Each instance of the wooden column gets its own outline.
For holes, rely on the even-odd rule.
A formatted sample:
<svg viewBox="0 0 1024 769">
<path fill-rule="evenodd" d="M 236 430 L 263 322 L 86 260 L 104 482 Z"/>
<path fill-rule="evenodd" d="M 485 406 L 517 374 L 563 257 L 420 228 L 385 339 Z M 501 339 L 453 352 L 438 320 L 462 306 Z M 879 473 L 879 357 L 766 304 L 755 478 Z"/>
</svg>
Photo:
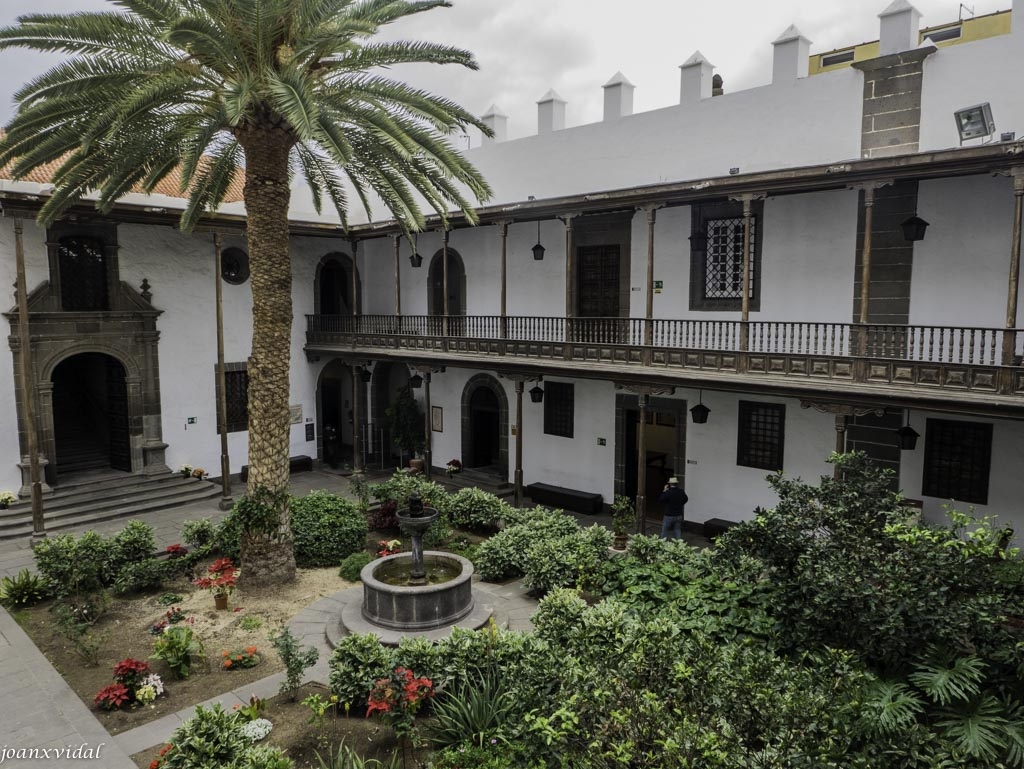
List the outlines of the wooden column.
<svg viewBox="0 0 1024 769">
<path fill-rule="evenodd" d="M 565 214 L 562 218 L 566 228 L 565 281 L 565 297 L 566 301 L 565 316 L 565 336 L 564 355 L 565 359 L 571 359 L 571 341 L 573 337 L 573 328 L 572 319 L 574 315 L 574 310 L 576 290 L 576 276 L 573 229 L 572 221 L 576 214 Z"/>
<path fill-rule="evenodd" d="M 424 423 L 425 435 L 425 447 L 424 451 L 425 465 L 424 471 L 427 481 L 432 480 L 432 437 L 431 414 L 431 397 L 430 393 L 431 375 L 431 370 L 428 368 L 421 373 L 424 379 L 425 409 Z"/>
<path fill-rule="evenodd" d="M 358 246 L 358 238 L 350 238 L 352 268 L 351 283 L 351 306 L 354 319 L 357 319 L 361 314 L 361 297 L 359 289 Z M 358 320 L 354 325 L 354 330 L 359 330 Z"/>
<path fill-rule="evenodd" d="M 873 210 L 876 189 L 893 184 L 893 179 L 886 179 L 854 185 L 850 188 L 862 191 L 864 195 L 864 230 L 861 255 L 861 279 L 858 344 L 856 353 L 862 357 L 867 355 L 868 349 L 868 334 L 870 290 L 872 251 Z"/>
<path fill-rule="evenodd" d="M 837 413 L 835 417 L 835 427 L 836 433 L 835 452 L 842 455 L 846 450 L 846 435 L 848 418 L 848 414 L 844 413 Z M 838 464 L 836 464 L 833 471 L 834 479 L 839 480 L 841 477 L 841 470 Z"/>
<path fill-rule="evenodd" d="M 646 416 L 649 403 L 649 396 L 645 393 L 640 393 L 638 397 L 639 401 L 638 449 L 637 470 L 637 494 L 635 504 L 637 520 L 637 534 L 646 534 L 646 483 L 647 471 L 646 452 Z"/>
<path fill-rule="evenodd" d="M 646 272 L 646 306 L 643 343 L 648 349 L 653 343 L 653 308 L 654 286 L 654 255 L 655 251 L 654 236 L 657 206 L 645 206 L 647 221 L 647 230 L 648 242 Z M 649 355 L 649 349 L 645 353 Z"/>
<path fill-rule="evenodd" d="M 1016 350 L 1016 336 L 1019 286 L 1020 276 L 1022 214 L 1024 214 L 1024 169 L 1016 168 L 1012 173 L 1014 185 L 1014 214 L 1009 271 L 1007 305 L 1002 354 L 1002 365 L 1007 366 L 1014 365 Z"/>
<path fill-rule="evenodd" d="M 402 313 L 401 306 L 401 290 L 400 277 L 401 273 L 400 266 L 400 245 L 401 235 L 394 235 L 394 269 L 395 291 L 395 313 L 398 323 L 397 331 L 401 334 L 401 317 Z"/>
<path fill-rule="evenodd" d="M 500 229 L 501 239 L 500 284 L 500 339 L 507 339 L 507 257 L 508 221 L 500 221 L 498 224 Z"/>
<path fill-rule="evenodd" d="M 362 374 L 365 369 L 363 364 L 351 365 L 352 380 L 353 450 L 353 471 L 355 475 L 361 475 L 365 473 L 365 464 L 363 456 L 362 415 L 363 410 L 362 403 L 365 385 L 362 379 Z"/>
<path fill-rule="evenodd" d="M 516 422 L 515 426 L 516 436 L 514 482 L 515 493 L 514 498 L 514 504 L 516 508 L 522 508 L 524 499 L 523 470 L 522 464 L 523 454 L 523 397 L 525 378 L 520 377 L 515 379 L 516 407 Z"/>
<path fill-rule="evenodd" d="M 224 337 L 222 271 L 222 240 L 219 232 L 213 234 L 215 255 L 215 287 L 217 354 L 217 384 L 218 398 L 217 402 L 218 426 L 221 454 L 221 477 L 222 495 L 218 505 L 221 510 L 230 510 L 233 504 L 227 424 L 226 385 Z"/>
<path fill-rule="evenodd" d="M 752 240 L 751 236 L 752 214 L 752 200 L 750 196 L 743 196 L 743 227 L 744 231 L 743 242 L 741 296 L 741 317 L 740 338 L 739 342 L 740 350 L 746 352 L 749 348 L 749 321 L 750 289 L 751 253 Z"/>
<path fill-rule="evenodd" d="M 31 366 L 31 340 L 30 335 L 22 219 L 14 218 L 14 227 L 16 246 L 16 285 L 18 305 L 19 373 L 19 386 L 22 403 L 30 474 L 30 490 L 32 521 L 32 532 L 30 541 L 34 544 L 46 538 L 42 493 L 41 470 L 40 466 L 34 389 L 32 385 Z"/>
</svg>

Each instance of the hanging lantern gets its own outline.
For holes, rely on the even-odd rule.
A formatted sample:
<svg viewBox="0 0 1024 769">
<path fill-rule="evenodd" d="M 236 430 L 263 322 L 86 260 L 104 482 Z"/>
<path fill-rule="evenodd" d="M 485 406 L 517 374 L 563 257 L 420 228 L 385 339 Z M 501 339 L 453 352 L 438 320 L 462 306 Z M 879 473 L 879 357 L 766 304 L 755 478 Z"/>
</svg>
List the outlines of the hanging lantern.
<svg viewBox="0 0 1024 769">
<path fill-rule="evenodd" d="M 418 374 L 415 374 L 409 378 L 409 384 L 410 388 L 415 389 L 420 389 L 423 383 L 423 377 Z"/>
<path fill-rule="evenodd" d="M 691 408 L 690 412 L 693 424 L 705 424 L 707 421 L 710 413 L 710 409 L 702 403 L 702 390 L 699 393 L 699 403 Z"/>
<path fill-rule="evenodd" d="M 532 247 L 533 256 L 534 260 L 538 261 L 543 260 L 546 249 L 540 242 L 540 222 L 538 219 L 537 224 L 537 244 Z"/>
<path fill-rule="evenodd" d="M 422 265 L 423 257 L 418 252 L 418 235 L 415 235 L 413 240 L 410 241 L 412 248 L 412 252 L 409 258 L 413 268 L 418 268 Z"/>
<path fill-rule="evenodd" d="M 360 373 L 360 378 L 363 383 L 369 383 L 372 378 L 372 373 L 367 367 L 362 367 Z"/>
<path fill-rule="evenodd" d="M 912 451 L 916 449 L 916 445 L 920 434 L 907 424 L 897 430 L 896 433 L 899 438 L 900 445 L 900 449 L 904 451 Z"/>
<path fill-rule="evenodd" d="M 922 241 L 925 236 L 925 232 L 930 223 L 915 215 L 902 222 L 900 226 L 902 230 L 905 240 L 911 242 Z"/>
<path fill-rule="evenodd" d="M 533 386 L 529 391 L 531 402 L 536 403 L 542 403 L 544 395 L 544 390 L 538 385 Z"/>
</svg>

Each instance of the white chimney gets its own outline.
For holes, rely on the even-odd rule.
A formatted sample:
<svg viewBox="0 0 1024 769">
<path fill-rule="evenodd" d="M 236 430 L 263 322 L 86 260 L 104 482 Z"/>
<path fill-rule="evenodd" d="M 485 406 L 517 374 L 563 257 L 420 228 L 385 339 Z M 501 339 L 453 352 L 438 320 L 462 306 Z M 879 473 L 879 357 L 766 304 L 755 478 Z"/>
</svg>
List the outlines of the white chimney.
<svg viewBox="0 0 1024 769">
<path fill-rule="evenodd" d="M 714 68 L 712 64 L 706 60 L 702 53 L 698 50 L 680 66 L 681 73 L 680 84 L 680 104 L 694 103 L 712 96 L 712 81 Z"/>
<path fill-rule="evenodd" d="M 899 53 L 917 48 L 921 14 L 908 0 L 895 0 L 879 15 L 880 21 L 880 56 L 884 56 Z"/>
<path fill-rule="evenodd" d="M 805 37 L 794 25 L 790 25 L 773 43 L 774 48 L 772 84 L 788 82 L 808 76 L 810 40 Z"/>
<path fill-rule="evenodd" d="M 508 136 L 508 117 L 496 104 L 492 104 L 486 113 L 482 116 L 481 120 L 494 134 L 493 138 L 484 136 L 483 141 L 485 144 L 506 141 Z"/>
<path fill-rule="evenodd" d="M 563 99 L 552 89 L 547 92 L 537 103 L 538 107 L 538 135 L 564 129 L 565 125 L 565 115 L 567 102 Z"/>
<path fill-rule="evenodd" d="M 604 92 L 604 121 L 611 121 L 633 114 L 633 100 L 635 88 L 628 80 L 620 70 L 603 86 Z"/>
</svg>

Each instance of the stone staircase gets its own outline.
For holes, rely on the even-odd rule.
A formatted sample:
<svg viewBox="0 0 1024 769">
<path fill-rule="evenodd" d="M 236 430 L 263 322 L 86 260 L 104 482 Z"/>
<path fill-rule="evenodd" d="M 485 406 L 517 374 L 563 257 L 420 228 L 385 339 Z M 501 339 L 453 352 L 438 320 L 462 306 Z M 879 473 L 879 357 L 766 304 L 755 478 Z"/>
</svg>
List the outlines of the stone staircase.
<svg viewBox="0 0 1024 769">
<path fill-rule="evenodd" d="M 84 474 L 66 481 L 43 498 L 44 519 L 47 533 L 70 528 L 87 528 L 92 524 L 113 519 L 135 517 L 141 514 L 219 497 L 221 487 L 208 481 L 183 477 L 177 473 L 168 473 L 157 476 L 145 476 L 114 472 L 115 473 Z M 31 503 L 29 499 L 22 499 L 5 510 L 0 510 L 0 540 L 23 538 L 32 534 Z"/>
<path fill-rule="evenodd" d="M 467 468 L 455 473 L 449 478 L 442 468 L 439 470 L 435 470 L 433 476 L 434 480 L 440 482 L 454 491 L 464 487 L 476 487 L 500 497 L 510 500 L 514 495 L 515 490 L 514 486 L 501 476 L 485 470 Z"/>
</svg>

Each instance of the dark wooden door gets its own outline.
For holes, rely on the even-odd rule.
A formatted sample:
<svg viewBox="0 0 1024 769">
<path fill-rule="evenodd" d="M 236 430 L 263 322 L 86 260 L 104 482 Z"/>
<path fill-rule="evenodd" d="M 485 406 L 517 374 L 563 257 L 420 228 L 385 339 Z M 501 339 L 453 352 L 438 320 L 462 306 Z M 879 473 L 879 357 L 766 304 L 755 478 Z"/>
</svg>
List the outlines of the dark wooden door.
<svg viewBox="0 0 1024 769">
<path fill-rule="evenodd" d="M 470 416 L 472 449 L 469 459 L 469 467 L 486 467 L 499 464 L 500 455 L 500 406 L 496 395 L 487 387 L 479 387 L 472 395 L 470 401 Z"/>
<path fill-rule="evenodd" d="M 128 472 L 132 471 L 129 431 L 129 419 L 128 396 L 124 370 L 121 364 L 113 358 L 106 358 L 107 413 L 110 463 L 111 468 Z"/>
<path fill-rule="evenodd" d="M 619 319 L 620 305 L 620 249 L 618 245 L 582 246 L 577 250 L 577 317 L 575 338 L 579 341 L 617 343 L 622 339 L 624 330 L 623 320 Z"/>
</svg>

